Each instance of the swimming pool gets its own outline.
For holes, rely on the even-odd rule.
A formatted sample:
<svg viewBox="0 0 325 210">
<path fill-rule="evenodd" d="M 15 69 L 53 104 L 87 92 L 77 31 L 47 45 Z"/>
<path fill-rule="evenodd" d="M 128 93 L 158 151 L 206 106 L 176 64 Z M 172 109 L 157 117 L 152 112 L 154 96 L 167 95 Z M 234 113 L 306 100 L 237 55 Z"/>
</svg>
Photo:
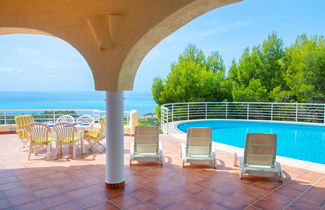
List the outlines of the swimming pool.
<svg viewBox="0 0 325 210">
<path fill-rule="evenodd" d="M 277 134 L 277 155 L 307 161 L 318 163 L 325 164 L 325 126 L 286 123 L 264 122 L 233 120 L 207 120 L 203 121 L 194 121 L 184 122 L 177 125 L 177 128 L 181 131 L 186 133 L 188 128 L 195 127 L 211 127 L 212 129 L 213 141 L 237 147 L 244 148 L 246 135 L 248 133 L 272 133 Z"/>
</svg>

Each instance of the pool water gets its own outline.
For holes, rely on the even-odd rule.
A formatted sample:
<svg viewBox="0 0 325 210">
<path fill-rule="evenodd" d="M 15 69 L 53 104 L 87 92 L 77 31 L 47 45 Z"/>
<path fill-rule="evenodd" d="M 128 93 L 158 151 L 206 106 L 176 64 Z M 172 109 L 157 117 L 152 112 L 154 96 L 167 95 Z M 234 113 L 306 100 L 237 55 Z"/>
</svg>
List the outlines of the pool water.
<svg viewBox="0 0 325 210">
<path fill-rule="evenodd" d="M 228 120 L 206 120 L 204 121 L 191 121 L 178 124 L 177 128 L 181 131 L 186 133 L 188 128 L 195 127 L 211 127 L 212 129 L 213 141 L 237 147 L 244 148 L 246 136 L 247 133 L 270 133 L 277 134 L 277 155 L 307 161 L 318 163 L 325 164 L 325 126 L 310 125 L 289 123 L 259 122 L 254 121 Z"/>
</svg>

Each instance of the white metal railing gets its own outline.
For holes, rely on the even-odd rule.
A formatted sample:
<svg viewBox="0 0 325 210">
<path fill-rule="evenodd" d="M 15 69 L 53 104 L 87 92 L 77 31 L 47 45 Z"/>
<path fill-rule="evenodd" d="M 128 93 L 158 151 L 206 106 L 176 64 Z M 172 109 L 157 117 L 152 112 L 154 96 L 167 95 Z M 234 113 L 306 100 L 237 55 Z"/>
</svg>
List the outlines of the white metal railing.
<svg viewBox="0 0 325 210">
<path fill-rule="evenodd" d="M 57 118 L 65 114 L 68 114 L 76 118 L 82 115 L 91 115 L 95 120 L 95 122 L 100 122 L 101 116 L 105 115 L 105 111 L 101 110 L 93 109 L 23 109 L 2 109 L 4 110 L 0 110 L 0 125 L 15 124 L 15 122 L 14 117 L 19 115 L 30 114 L 31 114 L 36 122 L 55 122 Z M 128 111 L 124 111 L 124 123 L 129 124 L 130 112 Z"/>
<path fill-rule="evenodd" d="M 256 102 L 187 102 L 183 103 L 170 103 L 161 105 L 161 126 L 164 132 L 168 133 L 168 125 L 170 122 L 187 120 L 210 119 L 237 119 L 254 120 L 289 121 L 302 122 L 321 123 L 325 123 L 325 104 L 297 103 L 278 103 Z"/>
</svg>

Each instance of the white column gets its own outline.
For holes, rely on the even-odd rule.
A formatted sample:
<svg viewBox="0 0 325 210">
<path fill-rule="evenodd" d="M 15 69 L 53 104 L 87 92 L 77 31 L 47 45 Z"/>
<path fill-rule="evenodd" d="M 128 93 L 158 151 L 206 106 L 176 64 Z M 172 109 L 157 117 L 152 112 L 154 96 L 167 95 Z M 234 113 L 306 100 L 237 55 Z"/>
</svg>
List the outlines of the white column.
<svg viewBox="0 0 325 210">
<path fill-rule="evenodd" d="M 105 181 L 108 186 L 116 184 L 120 184 L 124 182 L 124 130 L 123 113 L 124 109 L 123 98 L 123 91 L 106 91 L 106 117 L 107 115 L 106 122 L 106 143 L 107 147 L 106 154 L 106 179 Z"/>
</svg>

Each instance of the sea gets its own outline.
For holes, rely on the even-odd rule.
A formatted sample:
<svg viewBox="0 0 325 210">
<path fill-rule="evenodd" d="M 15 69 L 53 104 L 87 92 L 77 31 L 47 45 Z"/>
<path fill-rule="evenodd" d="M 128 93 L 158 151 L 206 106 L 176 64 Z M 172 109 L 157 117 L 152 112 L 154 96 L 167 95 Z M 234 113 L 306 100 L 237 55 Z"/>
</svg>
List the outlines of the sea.
<svg viewBox="0 0 325 210">
<path fill-rule="evenodd" d="M 55 91 L 47 92 L 33 92 L 35 91 L 27 92 L 21 91 L 23 92 L 9 91 L 11 92 L 0 91 L 0 110 L 3 109 L 94 109 L 105 110 L 105 92 L 101 91 L 77 92 L 53 92 Z M 124 111 L 137 110 L 140 116 L 141 115 L 155 112 L 155 108 L 157 105 L 152 98 L 151 93 L 146 92 L 126 91 L 124 93 Z"/>
</svg>

